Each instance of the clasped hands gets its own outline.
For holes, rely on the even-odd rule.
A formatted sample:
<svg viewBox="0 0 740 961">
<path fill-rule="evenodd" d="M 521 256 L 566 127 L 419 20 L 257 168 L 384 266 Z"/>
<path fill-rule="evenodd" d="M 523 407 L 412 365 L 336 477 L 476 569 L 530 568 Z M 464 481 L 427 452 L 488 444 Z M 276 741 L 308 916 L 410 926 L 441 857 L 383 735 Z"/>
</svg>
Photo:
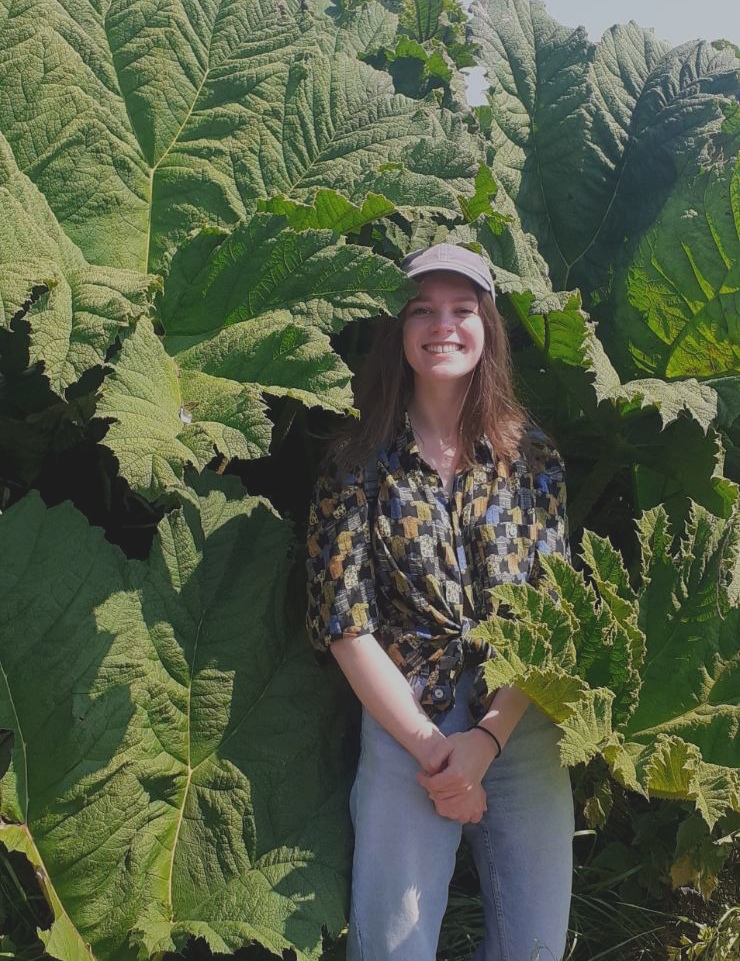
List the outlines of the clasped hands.
<svg viewBox="0 0 740 961">
<path fill-rule="evenodd" d="M 495 746 L 485 733 L 474 730 L 454 734 L 436 742 L 416 776 L 418 782 L 427 792 L 438 814 L 461 823 L 478 823 L 486 810 L 486 794 L 481 782 L 496 753 Z"/>
</svg>

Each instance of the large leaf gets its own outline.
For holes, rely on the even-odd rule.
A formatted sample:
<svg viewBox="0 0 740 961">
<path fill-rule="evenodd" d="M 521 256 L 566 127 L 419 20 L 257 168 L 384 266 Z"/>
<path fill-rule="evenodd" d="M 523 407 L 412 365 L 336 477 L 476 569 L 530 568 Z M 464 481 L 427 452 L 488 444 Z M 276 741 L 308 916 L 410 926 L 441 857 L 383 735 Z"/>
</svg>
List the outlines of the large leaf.
<svg viewBox="0 0 740 961">
<path fill-rule="evenodd" d="M 670 383 L 653 377 L 622 383 L 596 334 L 596 326 L 583 314 L 577 296 L 545 313 L 538 309 L 532 294 L 512 292 L 508 299 L 534 347 L 517 352 L 518 367 L 532 406 L 547 413 L 547 420 L 558 424 L 558 441 L 567 460 L 575 466 L 570 515 L 574 531 L 579 528 L 611 482 L 621 473 L 629 473 L 631 492 L 639 511 L 665 503 L 675 524 L 684 522 L 690 497 L 720 516 L 729 517 L 736 497 L 736 487 L 722 476 L 723 452 L 715 428 L 719 418 L 718 395 L 714 387 L 692 380 Z"/>
<path fill-rule="evenodd" d="M 691 799 L 710 827 L 724 811 L 740 806 L 738 687 L 740 683 L 740 606 L 727 590 L 740 559 L 740 533 L 736 517 L 723 521 L 694 504 L 685 538 L 675 547 L 665 511 L 661 507 L 644 513 L 638 530 L 642 554 L 642 583 L 636 593 L 630 586 L 621 559 L 607 540 L 585 532 L 583 557 L 592 573 L 594 585 L 559 557 L 542 557 L 547 578 L 537 589 L 529 585 L 508 585 L 494 589 L 494 596 L 515 615 L 512 621 L 495 616 L 477 630 L 496 647 L 497 655 L 484 669 L 491 689 L 508 683 L 518 686 L 562 728 L 561 757 L 569 765 L 602 754 L 619 782 L 648 796 Z"/>
<path fill-rule="evenodd" d="M 110 366 L 111 373 L 105 381 L 97 407 L 97 416 L 111 422 L 104 441 L 117 457 L 121 474 L 138 494 L 153 499 L 175 488 L 186 494 L 189 489 L 184 479 L 185 468 L 190 465 L 203 469 L 215 454 L 214 443 L 207 429 L 209 404 L 202 405 L 199 415 L 206 423 L 194 423 L 179 377 L 177 365 L 166 353 L 151 324 L 141 323 L 135 328 Z M 241 415 L 239 426 L 242 430 L 232 438 L 241 445 L 237 453 L 247 456 L 254 452 L 242 434 L 250 436 L 259 453 L 265 452 L 270 426 L 263 413 L 258 420 L 254 415 L 260 412 L 259 394 L 253 389 L 251 395 L 232 397 L 232 417 Z M 227 419 L 220 409 L 221 422 Z"/>
<path fill-rule="evenodd" d="M 255 939 L 277 954 L 292 946 L 301 959 L 320 954 L 322 924 L 336 931 L 342 926 L 348 862 L 347 794 L 340 740 L 334 736 L 337 704 L 296 625 L 286 620 L 286 575 L 291 532 L 263 500 L 244 497 L 240 484 L 204 490 L 198 502 L 163 519 L 148 562 L 129 562 L 68 504 L 49 510 L 32 494 L 0 518 L 5 548 L 0 566 L 0 628 L 4 641 L 0 658 L 0 726 L 15 732 L 11 767 L 0 783 L 1 842 L 26 853 L 42 870 L 57 920 L 48 942 L 51 953 L 65 961 L 94 958 L 128 959 L 181 948 L 189 934 L 203 936 L 215 951 L 231 952 Z"/>
<path fill-rule="evenodd" d="M 7 142 L 0 132 L 0 327 L 18 332 L 21 319 L 28 325 L 28 361 L 40 365 L 52 389 L 58 393 L 77 381 L 86 370 L 103 362 L 106 352 L 118 334 L 126 329 L 131 322 L 149 311 L 158 283 L 157 278 L 134 272 L 94 266 L 88 263 L 79 250 L 64 234 L 44 197 L 16 164 Z"/>
<path fill-rule="evenodd" d="M 493 171 L 516 201 L 524 228 L 537 237 L 557 287 L 579 286 L 588 294 L 607 284 L 616 253 L 625 239 L 639 236 L 651 223 L 665 198 L 681 162 L 697 153 L 722 124 L 722 96 L 738 97 L 738 60 L 730 44 L 692 43 L 673 49 L 634 23 L 609 29 L 599 44 L 590 43 L 583 28 L 575 30 L 558 25 L 548 14 L 544 4 L 527 0 L 474 0 L 470 30 L 491 83 L 488 107 L 478 108 L 481 123 L 496 150 Z"/>
<path fill-rule="evenodd" d="M 263 211 L 229 233 L 212 229 L 201 232 L 174 255 L 160 312 L 166 335 L 162 343 L 148 324 L 139 325 L 109 365 L 111 373 L 102 387 L 96 415 L 112 422 L 104 442 L 117 456 L 121 473 L 136 492 L 152 499 L 176 487 L 184 491 L 183 475 L 188 464 L 202 469 L 217 453 L 228 459 L 261 457 L 268 453 L 272 426 L 266 416 L 263 394 L 291 397 L 308 406 L 320 406 L 339 413 L 352 410 L 351 372 L 332 349 L 328 334 L 357 317 L 397 313 L 415 286 L 395 264 L 361 246 L 346 244 L 333 230 L 291 229 L 285 217 Z M 331 216 L 319 205 L 287 211 L 303 220 Z M 291 203 L 279 197 L 281 206 Z"/>
<path fill-rule="evenodd" d="M 645 234 L 631 262 L 615 284 L 615 320 L 604 327 L 605 343 L 619 352 L 623 365 L 669 379 L 724 376 L 740 370 L 740 163 L 736 158 L 702 172 L 692 170 L 680 179 L 654 226 Z"/>
<path fill-rule="evenodd" d="M 347 7 L 338 15 L 337 22 L 341 29 L 337 31 L 336 38 L 337 49 L 353 54 L 360 57 L 376 53 L 378 49 L 393 42 L 398 28 L 398 15 L 390 10 L 377 0 L 368 0 L 360 5 Z"/>
<path fill-rule="evenodd" d="M 371 23 L 345 17 L 347 32 L 330 15 L 295 0 L 255 2 L 177 0 L 167 6 L 167 16 L 144 0 L 112 3 L 103 11 L 80 0 L 24 0 L 19 4 L 0 4 L 2 35 L 0 130 L 7 137 L 9 170 L 21 166 L 33 183 L 22 181 L 54 228 L 56 247 L 49 252 L 30 231 L 25 245 L 37 258 L 21 270 L 15 261 L 0 279 L 4 310 L 32 309 L 38 314 L 53 306 L 36 327 L 44 349 L 34 354 L 61 368 L 60 387 L 103 362 L 150 302 L 155 281 L 143 275 L 89 269 L 68 237 L 94 262 L 141 269 L 149 265 L 166 276 L 161 308 L 168 348 L 183 373 L 178 380 L 152 341 L 140 357 L 134 350 L 139 334 L 113 358 L 114 382 L 103 387 L 98 415 L 112 422 L 107 438 L 131 487 L 150 498 L 179 485 L 187 462 L 202 468 L 216 452 L 227 458 L 264 456 L 270 441 L 262 394 L 288 396 L 341 413 L 351 408 L 350 371 L 332 351 L 326 335 L 357 318 L 398 311 L 410 286 L 395 265 L 341 238 L 395 212 L 410 218 L 418 208 L 454 219 L 472 191 L 482 151 L 457 115 L 395 93 L 390 75 L 357 60 Z M 373 15 L 383 36 L 388 36 L 388 16 Z M 8 239 L 8 261 L 24 224 Z M 65 263 L 74 255 L 78 278 Z M 70 368 L 68 341 L 77 352 Z"/>
<path fill-rule="evenodd" d="M 228 389 L 227 383 L 234 383 L 234 389 L 243 381 L 252 382 L 255 388 L 275 396 L 290 396 L 309 406 L 322 406 L 342 414 L 352 407 L 352 394 L 349 388 L 350 371 L 331 349 L 328 337 L 308 326 L 294 322 L 287 310 L 257 318 L 251 323 L 238 324 L 228 328 L 215 337 L 176 354 L 184 394 L 197 420 L 204 419 L 196 398 L 192 396 L 191 378 L 211 378 L 215 388 L 219 385 Z"/>
<path fill-rule="evenodd" d="M 146 0 L 114 0 L 103 9 L 82 0 L 1 0 L 0 33 L 2 37 L 0 125 L 20 166 L 40 188 L 63 228 L 91 261 L 141 270 L 160 268 L 180 241 L 193 230 L 213 224 L 229 227 L 254 211 L 257 199 L 279 194 L 301 202 L 319 187 L 336 189 L 358 204 L 371 190 L 402 204 L 455 211 L 457 194 L 468 190 L 477 152 L 463 124 L 453 115 L 442 116 L 434 103 L 422 104 L 394 93 L 391 78 L 340 49 L 333 20 L 295 0 L 206 0 L 176 0 L 168 5 L 166 18 Z"/>
<path fill-rule="evenodd" d="M 231 325 L 246 321 L 275 310 L 287 310 L 299 321 L 327 333 L 340 330 L 348 321 L 383 311 L 392 315 L 398 312 L 416 287 L 397 266 L 364 247 L 346 243 L 330 230 L 290 229 L 286 217 L 260 212 L 227 235 L 209 231 L 195 238 L 195 243 L 182 248 L 176 259 L 162 306 L 162 317 L 171 349 L 180 349 L 187 338 L 200 339 Z"/>
</svg>

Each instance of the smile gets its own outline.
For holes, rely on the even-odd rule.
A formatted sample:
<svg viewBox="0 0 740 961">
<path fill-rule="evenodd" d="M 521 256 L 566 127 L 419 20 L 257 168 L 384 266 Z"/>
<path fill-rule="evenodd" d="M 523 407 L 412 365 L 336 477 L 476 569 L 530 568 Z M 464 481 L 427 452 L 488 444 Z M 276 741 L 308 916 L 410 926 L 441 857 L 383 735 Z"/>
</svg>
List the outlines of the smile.
<svg viewBox="0 0 740 961">
<path fill-rule="evenodd" d="M 438 354 L 455 352 L 463 349 L 462 345 L 456 344 L 430 344 L 424 345 L 423 349 L 429 352 Z"/>
</svg>

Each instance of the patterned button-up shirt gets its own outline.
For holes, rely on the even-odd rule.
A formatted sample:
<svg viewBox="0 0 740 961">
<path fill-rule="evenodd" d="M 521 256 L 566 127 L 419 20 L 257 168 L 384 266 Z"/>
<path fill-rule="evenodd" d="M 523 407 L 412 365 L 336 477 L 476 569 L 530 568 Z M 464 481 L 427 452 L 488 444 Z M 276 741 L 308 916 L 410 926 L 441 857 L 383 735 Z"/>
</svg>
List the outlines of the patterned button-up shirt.
<svg viewBox="0 0 740 961">
<path fill-rule="evenodd" d="M 494 614 L 489 589 L 501 583 L 531 581 L 537 574 L 537 553 L 559 553 L 569 557 L 563 460 L 538 431 L 528 432 L 527 455 L 521 454 L 506 472 L 485 439 L 476 444 L 476 464 L 455 474 L 453 492 L 448 496 L 437 473 L 421 458 L 407 416 L 390 446 L 377 452 L 377 496 L 370 505 L 365 495 L 363 467 L 342 475 L 331 471 L 318 478 L 310 511 L 307 546 L 308 598 L 307 624 L 312 645 L 320 651 L 342 636 L 372 633 L 416 690 L 423 707 L 431 717 L 453 705 L 455 682 L 463 668 L 477 668 L 470 708 L 476 721 L 486 713 L 493 692 L 487 691 L 480 666 L 495 653 L 487 642 L 469 637 L 471 627 Z"/>
</svg>

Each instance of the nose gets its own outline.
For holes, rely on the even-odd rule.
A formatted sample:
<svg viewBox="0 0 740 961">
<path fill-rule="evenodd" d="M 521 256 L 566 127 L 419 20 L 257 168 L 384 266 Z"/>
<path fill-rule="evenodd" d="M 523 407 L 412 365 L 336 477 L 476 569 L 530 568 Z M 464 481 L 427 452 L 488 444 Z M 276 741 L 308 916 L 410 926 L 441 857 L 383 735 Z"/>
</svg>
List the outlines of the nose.
<svg viewBox="0 0 740 961">
<path fill-rule="evenodd" d="M 455 328 L 456 322 L 454 313 L 451 308 L 442 307 L 434 311 L 431 320 L 431 330 L 451 330 Z"/>
</svg>

